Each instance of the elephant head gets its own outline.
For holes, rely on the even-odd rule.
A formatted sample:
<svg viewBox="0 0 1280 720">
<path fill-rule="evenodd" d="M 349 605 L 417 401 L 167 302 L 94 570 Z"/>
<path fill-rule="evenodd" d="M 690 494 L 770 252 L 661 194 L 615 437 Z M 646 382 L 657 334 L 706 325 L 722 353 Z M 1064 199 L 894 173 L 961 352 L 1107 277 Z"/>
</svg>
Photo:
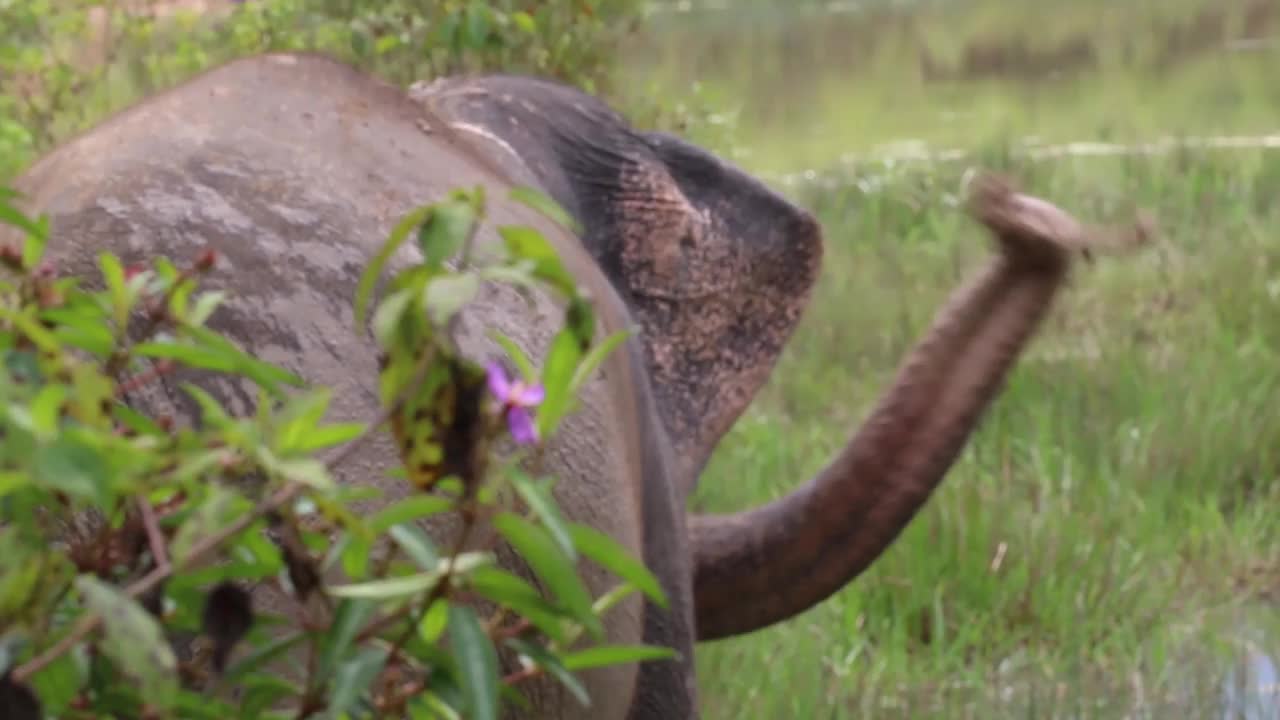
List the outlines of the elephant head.
<svg viewBox="0 0 1280 720">
<path fill-rule="evenodd" d="M 672 439 L 680 488 L 688 494 L 715 447 L 765 383 L 810 298 L 822 257 L 822 230 L 813 217 L 748 174 L 712 154 L 671 134 L 637 131 L 601 100 L 559 83 L 530 77 L 494 75 L 435 80 L 410 87 L 410 95 L 459 130 L 486 146 L 482 151 L 534 186 L 543 188 L 580 223 L 582 244 L 601 267 L 640 325 L 648 370 L 663 423 Z"/>
</svg>

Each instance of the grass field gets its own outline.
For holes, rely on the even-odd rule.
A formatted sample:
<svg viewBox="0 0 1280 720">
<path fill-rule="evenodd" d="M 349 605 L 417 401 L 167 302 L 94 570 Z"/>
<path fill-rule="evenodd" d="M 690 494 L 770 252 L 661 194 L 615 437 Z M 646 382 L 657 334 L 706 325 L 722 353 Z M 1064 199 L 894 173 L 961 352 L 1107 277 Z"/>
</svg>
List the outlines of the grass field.
<svg viewBox="0 0 1280 720">
<path fill-rule="evenodd" d="M 703 138 L 760 173 L 804 179 L 784 187 L 825 222 L 828 258 L 812 307 L 768 388 L 722 445 L 694 503 L 699 510 L 737 510 L 777 496 L 815 472 L 860 420 L 943 299 L 988 251 L 987 239 L 953 204 L 965 169 L 977 164 L 1009 170 L 1027 186 L 1091 220 L 1121 219 L 1136 203 L 1157 213 L 1165 238 L 1153 251 L 1083 267 L 942 489 L 884 557 L 846 590 L 798 618 L 752 635 L 700 646 L 699 665 L 706 718 L 1278 717 L 1280 694 L 1270 662 L 1280 662 L 1280 203 L 1280 151 L 1245 149 L 1033 161 L 1021 152 L 1025 140 L 1142 142 L 1165 136 L 1280 131 L 1280 91 L 1273 74 L 1280 57 L 1280 3 L 1219 3 L 1230 11 L 1217 20 L 1206 2 L 1036 3 L 954 1 L 899 11 L 782 10 L 762 1 L 747 9 L 656 15 L 628 70 L 629 86 L 736 114 L 736 125 Z M 967 159 L 949 162 L 862 162 L 849 157 L 903 139 L 972 152 Z M 1252 666 L 1252 693 L 1270 693 L 1271 707 L 1224 717 L 1221 679 Z"/>
</svg>

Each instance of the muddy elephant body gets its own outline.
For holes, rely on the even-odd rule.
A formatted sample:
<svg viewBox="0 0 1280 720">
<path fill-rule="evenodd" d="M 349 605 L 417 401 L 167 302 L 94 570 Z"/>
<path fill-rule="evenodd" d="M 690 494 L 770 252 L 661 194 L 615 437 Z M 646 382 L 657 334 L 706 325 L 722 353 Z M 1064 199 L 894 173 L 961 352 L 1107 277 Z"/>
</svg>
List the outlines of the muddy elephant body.
<svg viewBox="0 0 1280 720">
<path fill-rule="evenodd" d="M 279 54 L 236 60 L 138 104 L 63 145 L 33 166 L 16 182 L 25 209 L 52 217 L 51 256 L 62 271 L 97 278 L 97 254 L 111 250 L 129 264 L 162 255 L 181 260 L 211 246 L 221 258 L 207 285 L 228 289 L 230 298 L 208 323 L 252 353 L 333 390 L 332 420 L 367 421 L 378 414 L 375 348 L 353 325 L 351 304 L 359 276 L 394 224 L 407 212 L 460 187 L 485 185 L 489 216 L 477 242 L 495 242 L 494 226 L 516 223 L 534 226 L 550 239 L 598 305 L 602 333 L 636 325 L 641 332 L 611 356 L 549 449 L 549 472 L 561 478 L 556 495 L 568 516 L 610 534 L 649 565 L 670 597 L 667 611 L 633 597 L 604 618 L 611 643 L 653 642 L 677 649 L 680 660 L 588 671 L 583 679 L 594 704 L 585 709 L 552 682 L 527 686 L 537 718 L 696 718 L 697 702 L 692 656 L 694 641 L 747 632 L 799 613 L 844 586 L 892 542 L 944 474 L 1057 290 L 1068 266 L 1066 250 L 1046 235 L 1002 234 L 1002 252 L 971 286 L 957 294 L 864 427 L 819 476 L 770 505 L 734 516 L 685 518 L 684 502 L 711 450 L 764 382 L 809 297 L 821 254 L 820 229 L 810 216 L 740 171 L 673 137 L 636 133 L 596 99 L 551 83 L 502 77 L 423 86 L 408 94 L 319 55 Z M 466 355 L 481 362 L 500 354 L 488 331 L 498 329 L 537 357 L 563 317 L 554 300 L 487 286 L 460 321 L 455 338 Z M 387 499 L 404 495 L 404 487 L 385 473 L 398 459 L 388 437 L 378 437 L 338 469 L 339 482 L 376 485 Z M 506 197 L 512 184 L 533 184 L 559 200 L 584 226 L 576 237 Z M 193 421 L 199 412 L 177 386 L 193 377 L 178 375 L 135 403 Z M 251 412 L 254 398 L 240 384 L 195 377 L 234 412 Z M 610 589 L 617 579 L 586 564 L 580 570 L 593 596 Z M 265 587 L 254 589 L 259 607 L 279 602 Z M 455 528 L 441 522 L 428 529 L 442 543 Z M 499 561 L 528 578 L 527 569 L 505 552 Z"/>
</svg>

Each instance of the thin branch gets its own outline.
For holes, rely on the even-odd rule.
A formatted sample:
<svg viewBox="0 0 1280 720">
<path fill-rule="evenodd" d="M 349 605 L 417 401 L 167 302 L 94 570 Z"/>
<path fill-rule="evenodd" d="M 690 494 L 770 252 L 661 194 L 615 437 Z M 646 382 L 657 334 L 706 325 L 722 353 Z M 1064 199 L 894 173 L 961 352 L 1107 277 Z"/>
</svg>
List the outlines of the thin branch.
<svg viewBox="0 0 1280 720">
<path fill-rule="evenodd" d="M 137 504 L 146 533 L 153 561 L 157 570 L 169 571 L 170 564 L 166 549 L 165 539 L 160 529 L 156 514 L 149 501 L 140 498 Z"/>
</svg>

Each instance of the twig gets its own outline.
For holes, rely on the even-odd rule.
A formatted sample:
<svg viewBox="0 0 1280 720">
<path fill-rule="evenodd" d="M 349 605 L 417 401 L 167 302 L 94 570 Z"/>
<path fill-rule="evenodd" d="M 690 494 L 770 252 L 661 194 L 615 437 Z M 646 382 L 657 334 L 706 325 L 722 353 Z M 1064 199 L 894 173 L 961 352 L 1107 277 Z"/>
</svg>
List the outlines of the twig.
<svg viewBox="0 0 1280 720">
<path fill-rule="evenodd" d="M 139 499 L 137 504 L 147 536 L 152 558 L 157 570 L 168 571 L 170 565 L 165 545 L 165 539 L 160 529 L 155 512 L 150 503 L 145 499 Z"/>
</svg>

